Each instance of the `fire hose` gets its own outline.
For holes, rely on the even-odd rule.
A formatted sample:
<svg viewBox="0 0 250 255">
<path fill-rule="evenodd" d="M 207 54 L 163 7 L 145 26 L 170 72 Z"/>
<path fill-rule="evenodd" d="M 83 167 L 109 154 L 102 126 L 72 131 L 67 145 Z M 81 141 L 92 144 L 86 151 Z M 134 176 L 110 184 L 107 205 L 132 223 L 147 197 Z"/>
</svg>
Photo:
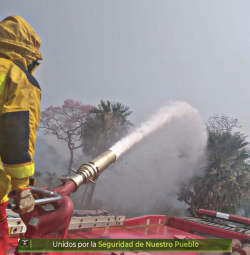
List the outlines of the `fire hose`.
<svg viewBox="0 0 250 255">
<path fill-rule="evenodd" d="M 68 231 L 69 225 L 73 211 L 73 203 L 70 198 L 70 194 L 76 192 L 81 185 L 91 182 L 94 182 L 103 171 L 116 160 L 116 154 L 112 150 L 108 150 L 90 161 L 81 165 L 77 171 L 74 171 L 75 175 L 70 177 L 65 175 L 61 176 L 61 185 L 51 190 L 46 187 L 41 189 L 30 186 L 31 192 L 36 195 L 37 199 L 35 199 L 35 207 L 33 211 L 19 215 L 27 228 L 25 235 L 25 238 L 45 238 L 49 235 L 55 232 L 59 233 L 62 238 L 66 238 Z M 50 204 L 55 208 L 51 210 L 46 210 L 43 206 Z M 8 205 L 9 209 L 17 208 L 17 206 L 13 203 Z"/>
</svg>

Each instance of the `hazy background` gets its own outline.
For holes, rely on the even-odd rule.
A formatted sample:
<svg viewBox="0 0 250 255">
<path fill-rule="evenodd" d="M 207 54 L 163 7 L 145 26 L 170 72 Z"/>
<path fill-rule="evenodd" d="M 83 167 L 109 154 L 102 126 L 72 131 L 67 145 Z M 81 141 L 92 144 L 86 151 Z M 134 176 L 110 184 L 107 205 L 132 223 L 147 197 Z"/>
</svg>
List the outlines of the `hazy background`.
<svg viewBox="0 0 250 255">
<path fill-rule="evenodd" d="M 249 135 L 250 125 L 250 1 L 242 0 L 108 0 L 71 0 L 37 1 L 25 0 L 20 1 L 12 0 L 1 0 L 0 20 L 11 14 L 20 15 L 32 25 L 42 40 L 41 50 L 43 57 L 42 65 L 36 70 L 35 75 L 42 88 L 42 110 L 49 105 L 60 105 L 67 98 L 81 101 L 86 104 L 97 105 L 100 99 L 120 102 L 130 106 L 132 111 L 131 120 L 136 124 L 145 120 L 161 106 L 169 100 L 183 100 L 190 104 L 198 110 L 204 122 L 210 115 L 223 113 L 231 117 L 238 118 L 244 132 Z M 67 148 L 51 137 L 46 139 L 47 145 L 43 142 L 43 138 L 38 138 L 36 154 L 37 169 L 53 167 L 56 171 L 60 170 L 68 159 L 69 155 Z M 47 158 L 41 151 L 47 151 L 46 146 L 55 145 L 58 156 L 51 159 Z M 47 163 L 38 162 L 42 157 Z M 172 136 L 176 137 L 180 134 L 176 131 Z M 184 132 L 183 137 L 190 134 Z M 133 161 L 128 154 L 127 159 Z M 174 131 L 176 126 L 171 126 Z"/>
</svg>

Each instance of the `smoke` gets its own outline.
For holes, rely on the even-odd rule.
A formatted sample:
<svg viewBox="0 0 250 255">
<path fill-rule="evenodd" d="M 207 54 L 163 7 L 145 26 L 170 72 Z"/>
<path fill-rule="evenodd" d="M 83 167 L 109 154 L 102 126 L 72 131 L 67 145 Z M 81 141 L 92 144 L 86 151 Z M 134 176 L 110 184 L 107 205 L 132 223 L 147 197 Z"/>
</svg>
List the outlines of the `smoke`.
<svg viewBox="0 0 250 255">
<path fill-rule="evenodd" d="M 57 173 L 60 177 L 60 174 L 65 174 L 63 173 L 67 172 L 67 167 L 68 163 L 58 152 L 57 148 L 51 145 L 43 138 L 39 136 L 37 136 L 36 143 L 34 159 L 35 163 L 36 172 L 44 173 L 46 172 L 53 173 Z"/>
<path fill-rule="evenodd" d="M 179 183 L 188 182 L 191 177 L 198 174 L 203 174 L 201 169 L 204 165 L 205 150 L 207 141 L 207 135 L 205 126 L 198 113 L 195 109 L 186 103 L 182 102 L 173 102 L 162 108 L 148 121 L 144 123 L 132 133 L 120 141 L 111 148 L 116 154 L 119 159 L 104 172 L 100 177 L 95 190 L 94 200 L 100 207 L 100 200 L 102 203 L 102 208 L 112 212 L 125 214 L 132 216 L 148 213 L 153 213 L 157 214 L 166 212 L 169 207 L 183 208 L 172 195 L 174 190 L 178 190 Z"/>
</svg>

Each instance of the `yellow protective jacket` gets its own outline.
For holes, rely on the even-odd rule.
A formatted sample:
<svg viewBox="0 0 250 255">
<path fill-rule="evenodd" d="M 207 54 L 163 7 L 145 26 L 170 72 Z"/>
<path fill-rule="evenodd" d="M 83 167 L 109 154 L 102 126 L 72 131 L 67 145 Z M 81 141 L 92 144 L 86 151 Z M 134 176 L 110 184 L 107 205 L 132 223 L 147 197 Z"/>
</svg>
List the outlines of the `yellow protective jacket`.
<svg viewBox="0 0 250 255">
<path fill-rule="evenodd" d="M 33 160 L 36 137 L 36 133 L 40 119 L 40 112 L 41 90 L 39 84 L 32 75 L 36 66 L 36 60 L 43 60 L 39 50 L 41 43 L 40 39 L 32 28 L 25 20 L 18 16 L 9 16 L 0 22 L 0 157 L 4 167 L 4 171 L 0 169 L 0 204 L 8 200 L 7 194 L 10 189 L 10 185 L 12 185 L 12 190 L 19 190 L 28 186 L 29 181 L 29 177 L 33 175 L 35 169 Z"/>
</svg>

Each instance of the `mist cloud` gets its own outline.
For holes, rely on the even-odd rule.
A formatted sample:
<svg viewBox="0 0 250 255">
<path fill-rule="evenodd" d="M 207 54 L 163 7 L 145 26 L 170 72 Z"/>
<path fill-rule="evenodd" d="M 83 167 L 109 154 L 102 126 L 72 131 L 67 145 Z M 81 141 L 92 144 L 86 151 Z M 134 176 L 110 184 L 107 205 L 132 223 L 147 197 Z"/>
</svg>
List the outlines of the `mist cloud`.
<svg viewBox="0 0 250 255">
<path fill-rule="evenodd" d="M 205 126 L 200 117 L 197 113 L 191 111 L 180 118 L 174 118 L 161 129 L 147 137 L 133 147 L 100 176 L 99 181 L 96 187 L 94 198 L 103 201 L 103 209 L 114 210 L 120 213 L 131 210 L 140 213 L 155 212 L 160 209 L 174 204 L 176 201 L 171 198 L 172 189 L 178 189 L 178 185 L 183 182 L 187 182 L 194 174 L 202 174 L 202 168 L 205 163 L 205 151 L 207 140 L 207 135 Z"/>
</svg>

